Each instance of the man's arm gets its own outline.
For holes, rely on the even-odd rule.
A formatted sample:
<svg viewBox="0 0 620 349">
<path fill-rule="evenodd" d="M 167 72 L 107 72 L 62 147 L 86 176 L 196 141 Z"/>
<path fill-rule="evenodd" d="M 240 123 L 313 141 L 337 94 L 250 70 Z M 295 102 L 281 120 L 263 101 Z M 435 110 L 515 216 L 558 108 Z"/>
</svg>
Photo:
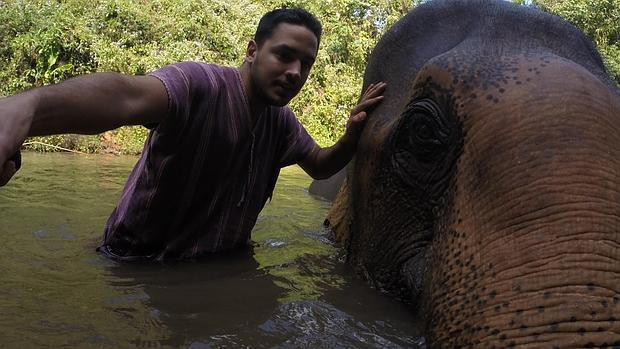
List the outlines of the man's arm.
<svg viewBox="0 0 620 349">
<path fill-rule="evenodd" d="M 382 82 L 370 85 L 362 96 L 357 106 L 352 110 L 351 115 L 347 123 L 345 134 L 331 147 L 323 148 L 316 146 L 305 159 L 298 164 L 314 179 L 325 179 L 330 177 L 347 165 L 355 153 L 361 132 L 364 126 L 368 110 L 375 106 L 383 100 L 383 93 L 386 87 L 385 83 Z"/>
<path fill-rule="evenodd" d="M 167 112 L 168 98 L 164 85 L 155 77 L 147 76 L 130 76 L 114 73 L 96 73 L 71 79 L 59 84 L 33 89 L 13 96 L 0 99 L 0 186 L 6 184 L 16 170 L 14 161 L 8 161 L 19 149 L 27 136 L 34 136 L 67 133 L 94 134 L 126 125 L 156 123 L 162 120 Z"/>
</svg>

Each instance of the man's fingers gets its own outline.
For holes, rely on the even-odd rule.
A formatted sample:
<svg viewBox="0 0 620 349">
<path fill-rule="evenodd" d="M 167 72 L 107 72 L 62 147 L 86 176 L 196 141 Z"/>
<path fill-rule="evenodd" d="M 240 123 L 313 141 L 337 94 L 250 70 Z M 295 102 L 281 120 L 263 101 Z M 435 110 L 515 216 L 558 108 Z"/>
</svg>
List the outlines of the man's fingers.
<svg viewBox="0 0 620 349">
<path fill-rule="evenodd" d="M 352 110 L 352 115 L 359 113 L 361 111 L 365 110 L 376 103 L 378 103 L 383 97 L 383 93 L 387 87 L 387 83 L 383 82 L 376 83 L 370 84 L 362 96 L 357 106 Z"/>
<path fill-rule="evenodd" d="M 354 127 L 358 127 L 366 117 L 369 109 L 382 101 L 384 97 L 383 94 L 387 85 L 386 83 L 382 82 L 376 83 L 371 83 L 367 88 L 356 107 L 353 108 L 350 115 L 349 122 L 351 124 L 355 124 Z"/>
<path fill-rule="evenodd" d="M 387 85 L 386 83 L 382 82 L 374 84 L 370 84 L 364 94 L 364 97 L 367 98 L 373 97 L 379 94 L 383 93 Z"/>
<path fill-rule="evenodd" d="M 367 113 L 364 111 L 362 111 L 355 116 L 355 120 L 359 123 L 359 122 L 363 122 L 366 118 L 367 117 Z"/>
<path fill-rule="evenodd" d="M 358 114 L 358 113 L 366 110 L 370 107 L 376 104 L 381 101 L 384 97 L 385 96 L 382 95 L 374 97 L 361 101 L 352 112 L 353 115 Z"/>
<path fill-rule="evenodd" d="M 6 185 L 8 182 L 13 176 L 17 171 L 15 163 L 12 161 L 7 161 L 2 168 L 0 172 L 0 187 Z"/>
<path fill-rule="evenodd" d="M 16 172 L 17 171 L 20 169 L 22 162 L 21 151 L 18 150 L 17 152 L 12 155 L 9 159 L 11 161 L 13 161 L 15 168 Z"/>
<path fill-rule="evenodd" d="M 367 117 L 367 113 L 365 112 L 361 112 L 352 116 L 351 116 L 347 125 L 347 129 L 353 129 L 351 130 L 357 132 L 364 126 L 366 117 Z"/>
<path fill-rule="evenodd" d="M 385 97 L 382 95 L 378 95 L 380 96 L 377 96 L 370 98 L 360 104 L 364 106 L 363 110 L 370 106 L 375 104 L 382 100 Z"/>
</svg>

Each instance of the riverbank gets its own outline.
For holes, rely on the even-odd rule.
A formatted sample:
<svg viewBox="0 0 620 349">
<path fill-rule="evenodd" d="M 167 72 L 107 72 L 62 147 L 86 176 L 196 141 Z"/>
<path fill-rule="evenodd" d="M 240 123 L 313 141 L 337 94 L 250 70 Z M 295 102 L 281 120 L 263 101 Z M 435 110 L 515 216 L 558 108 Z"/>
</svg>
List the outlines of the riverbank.
<svg viewBox="0 0 620 349">
<path fill-rule="evenodd" d="M 22 148 L 24 150 L 40 152 L 55 152 L 64 151 L 91 154 L 137 155 L 141 153 L 144 143 L 149 131 L 147 128 L 140 126 L 125 127 L 95 135 L 80 135 L 72 134 L 41 137 L 34 137 L 27 139 Z"/>
</svg>

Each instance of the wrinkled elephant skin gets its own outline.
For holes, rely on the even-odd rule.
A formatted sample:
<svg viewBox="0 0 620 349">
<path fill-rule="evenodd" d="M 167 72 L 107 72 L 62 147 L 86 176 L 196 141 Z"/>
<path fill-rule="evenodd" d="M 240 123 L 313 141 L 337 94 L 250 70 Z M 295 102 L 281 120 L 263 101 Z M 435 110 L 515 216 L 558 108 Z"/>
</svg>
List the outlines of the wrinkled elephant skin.
<svg viewBox="0 0 620 349">
<path fill-rule="evenodd" d="M 620 93 L 607 75 L 597 51 L 580 31 L 558 18 L 504 1 L 433 1 L 420 6 L 397 23 L 381 40 L 369 58 L 364 85 L 377 81 L 388 82 L 384 103 L 369 114 L 355 160 L 348 166 L 345 186 L 341 188 L 327 220 L 347 252 L 347 261 L 376 286 L 408 302 L 422 318 L 429 347 L 454 348 L 530 347 L 535 348 L 620 346 Z"/>
</svg>

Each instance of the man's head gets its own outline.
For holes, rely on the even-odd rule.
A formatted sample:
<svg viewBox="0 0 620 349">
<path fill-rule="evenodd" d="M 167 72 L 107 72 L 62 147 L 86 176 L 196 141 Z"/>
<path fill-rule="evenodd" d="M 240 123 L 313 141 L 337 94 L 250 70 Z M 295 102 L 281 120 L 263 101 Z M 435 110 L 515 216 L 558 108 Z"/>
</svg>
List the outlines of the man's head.
<svg viewBox="0 0 620 349">
<path fill-rule="evenodd" d="M 304 9 L 300 8 L 284 8 L 270 11 L 263 16 L 259 22 L 257 29 L 254 36 L 254 40 L 259 47 L 264 43 L 264 41 L 272 36 L 275 29 L 281 23 L 286 23 L 296 25 L 303 26 L 310 30 L 315 36 L 317 40 L 317 44 L 319 44 L 322 32 L 322 27 L 320 22 L 310 13 Z"/>
<path fill-rule="evenodd" d="M 280 9 L 272 11 L 263 16 L 259 23 L 254 39 L 248 43 L 245 60 L 245 64 L 249 69 L 248 97 L 255 103 L 282 106 L 287 104 L 302 89 L 316 58 L 322 29 L 321 25 L 315 17 L 305 10 L 297 8 L 290 9 Z"/>
</svg>

